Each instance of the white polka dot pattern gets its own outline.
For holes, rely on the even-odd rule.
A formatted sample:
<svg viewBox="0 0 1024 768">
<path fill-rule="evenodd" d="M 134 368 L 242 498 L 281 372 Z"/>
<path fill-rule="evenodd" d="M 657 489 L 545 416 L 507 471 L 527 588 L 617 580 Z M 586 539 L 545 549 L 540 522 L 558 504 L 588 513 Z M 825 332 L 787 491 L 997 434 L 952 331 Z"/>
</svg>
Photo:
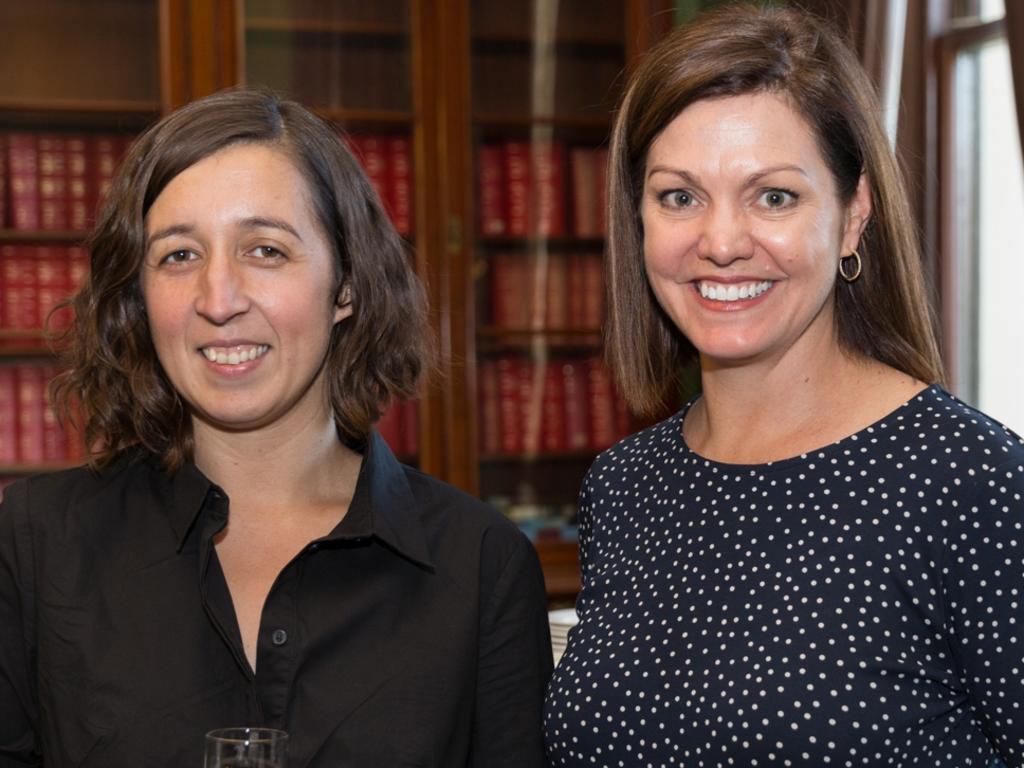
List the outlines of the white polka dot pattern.
<svg viewBox="0 0 1024 768">
<path fill-rule="evenodd" d="M 926 766 L 930 768 L 988 767 L 999 754 L 1008 766 L 1021 766 L 1024 753 L 1024 500 L 1024 446 L 1016 435 L 934 386 L 878 423 L 819 451 L 763 466 L 727 465 L 702 459 L 687 448 L 680 428 L 685 411 L 618 444 L 598 458 L 584 481 L 580 501 L 583 588 L 577 606 L 580 617 L 549 687 L 543 724 L 551 766 Z"/>
</svg>

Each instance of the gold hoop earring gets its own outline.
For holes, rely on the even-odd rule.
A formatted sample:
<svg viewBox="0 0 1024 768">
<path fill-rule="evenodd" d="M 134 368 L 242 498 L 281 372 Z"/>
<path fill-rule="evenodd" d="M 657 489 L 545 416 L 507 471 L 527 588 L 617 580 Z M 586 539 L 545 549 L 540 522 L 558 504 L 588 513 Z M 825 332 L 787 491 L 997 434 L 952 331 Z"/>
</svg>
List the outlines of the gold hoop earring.
<svg viewBox="0 0 1024 768">
<path fill-rule="evenodd" d="M 840 258 L 838 265 L 838 271 L 840 276 L 848 283 L 853 283 L 860 277 L 862 269 L 861 257 L 855 248 L 851 254 Z M 846 260 L 851 258 L 855 260 L 855 269 L 849 274 L 844 267 Z"/>
</svg>

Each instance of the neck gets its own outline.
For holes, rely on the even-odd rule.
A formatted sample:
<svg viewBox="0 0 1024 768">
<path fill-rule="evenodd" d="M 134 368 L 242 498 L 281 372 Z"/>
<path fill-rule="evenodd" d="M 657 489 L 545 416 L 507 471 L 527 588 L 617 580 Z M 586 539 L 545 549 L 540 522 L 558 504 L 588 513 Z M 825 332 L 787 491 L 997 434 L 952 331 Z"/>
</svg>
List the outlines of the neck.
<svg viewBox="0 0 1024 768">
<path fill-rule="evenodd" d="M 233 432 L 220 429 L 198 419 L 193 419 L 195 464 L 204 474 L 224 489 L 232 500 L 232 509 L 277 510 L 314 507 L 331 503 L 335 498 L 350 496 L 354 486 L 354 477 L 362 457 L 339 442 L 333 420 L 328 412 L 299 425 L 293 423 L 281 424 L 246 432 Z M 352 487 L 338 488 L 338 478 L 345 478 Z"/>
<path fill-rule="evenodd" d="M 833 338 L 824 338 L 787 351 L 783 358 L 741 365 L 722 365 L 702 358 L 702 396 L 687 415 L 683 433 L 692 449 L 706 458 L 729 463 L 756 464 L 780 460 L 816 450 L 866 427 L 921 390 L 924 385 L 876 361 L 846 353 Z"/>
</svg>

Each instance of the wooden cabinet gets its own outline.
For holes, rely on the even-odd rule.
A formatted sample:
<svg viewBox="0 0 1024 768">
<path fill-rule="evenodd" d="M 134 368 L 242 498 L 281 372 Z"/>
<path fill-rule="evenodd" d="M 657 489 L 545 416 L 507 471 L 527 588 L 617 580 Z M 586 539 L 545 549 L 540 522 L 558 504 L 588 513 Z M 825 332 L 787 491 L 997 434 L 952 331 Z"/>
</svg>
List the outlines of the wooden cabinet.
<svg viewBox="0 0 1024 768">
<path fill-rule="evenodd" d="M 109 0 L 87 3 L 3 0 L 0 4 L 0 253 L 0 484 L 20 474 L 81 463 L 81 452 L 74 437 L 64 434 L 47 404 L 46 385 L 56 370 L 43 329 L 49 314 L 51 328 L 57 331 L 69 321 L 68 312 L 49 312 L 81 282 L 88 267 L 83 242 L 119 158 L 133 135 L 157 118 L 165 101 L 162 91 L 161 3 L 154 0 Z"/>
<path fill-rule="evenodd" d="M 599 361 L 602 284 L 601 167 L 613 109 L 631 62 L 671 24 L 665 0 L 539 0 L 513 4 L 487 0 L 107 0 L 73 4 L 55 0 L 0 0 L 0 31 L 0 39 L 0 132 L 130 135 L 181 103 L 236 83 L 262 84 L 302 101 L 339 125 L 360 156 L 410 247 L 411 257 L 428 287 L 442 367 L 417 404 L 390 415 L 399 453 L 426 471 L 492 501 L 539 536 L 552 594 L 570 598 L 575 590 L 575 542 L 563 538 L 583 473 L 595 454 L 628 426 Z M 82 231 L 28 231 L 7 220 L 0 231 L 0 244 L 76 243 Z M 19 349 L 5 328 L 0 367 L 18 365 L 30 354 L 49 363 L 42 348 Z M 0 462 L 0 476 L 27 468 Z"/>
</svg>

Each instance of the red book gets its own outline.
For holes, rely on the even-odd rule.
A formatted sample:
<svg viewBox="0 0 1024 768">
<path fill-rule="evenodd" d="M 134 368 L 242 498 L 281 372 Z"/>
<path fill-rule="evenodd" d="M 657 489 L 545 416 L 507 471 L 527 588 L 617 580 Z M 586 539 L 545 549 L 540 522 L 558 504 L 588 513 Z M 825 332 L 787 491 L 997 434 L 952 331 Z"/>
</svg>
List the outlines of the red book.
<svg viewBox="0 0 1024 768">
<path fill-rule="evenodd" d="M 565 146 L 561 142 L 551 141 L 540 141 L 532 145 L 533 176 L 535 181 L 534 194 L 536 209 L 534 219 L 535 224 L 534 233 L 542 237 L 563 237 L 566 233 L 565 198 L 566 194 L 565 175 Z"/>
<path fill-rule="evenodd" d="M 7 163 L 9 183 L 10 221 L 13 228 L 21 230 L 35 230 L 40 228 L 38 176 L 39 169 L 36 136 L 30 133 L 10 133 L 7 137 Z"/>
<path fill-rule="evenodd" d="M 541 424 L 544 413 L 542 408 L 545 371 L 544 366 L 538 366 L 534 361 L 520 361 L 518 367 L 520 390 L 520 404 L 523 429 L 522 434 L 522 452 L 529 454 L 538 454 L 541 447 Z"/>
<path fill-rule="evenodd" d="M 20 365 L 15 367 L 16 399 L 18 431 L 18 460 L 25 463 L 40 462 L 44 460 L 44 429 L 45 391 L 46 381 L 43 367 L 36 365 Z"/>
<path fill-rule="evenodd" d="M 46 230 L 68 230 L 67 189 L 67 168 L 65 142 L 63 135 L 41 134 L 37 136 L 39 201 L 39 216 L 40 228 Z"/>
<path fill-rule="evenodd" d="M 93 220 L 93 196 L 90 191 L 88 159 L 89 151 L 88 142 L 83 135 L 70 135 L 65 138 L 65 147 L 67 227 L 75 231 L 85 231 L 91 227 Z"/>
<path fill-rule="evenodd" d="M 607 181 L 608 149 L 604 147 L 594 151 L 594 161 L 596 182 L 595 187 L 597 198 L 596 203 L 597 225 L 597 235 L 604 238 L 607 233 Z"/>
<path fill-rule="evenodd" d="M 59 330 L 67 327 L 70 316 L 65 312 L 53 314 L 52 323 L 47 324 L 51 312 L 56 309 L 57 305 L 70 295 L 70 284 L 69 265 L 65 249 L 59 246 L 37 246 L 34 262 L 38 295 L 38 315 L 35 327 L 46 329 Z"/>
<path fill-rule="evenodd" d="M 498 366 L 494 360 L 483 360 L 480 365 L 478 372 L 479 435 L 481 453 L 494 455 L 501 452 L 501 423 L 499 409 L 500 396 L 499 391 Z"/>
<path fill-rule="evenodd" d="M 573 232 L 576 237 L 591 238 L 599 236 L 597 202 L 595 152 L 589 148 L 575 147 L 570 152 L 572 187 Z"/>
<path fill-rule="evenodd" d="M 482 145 L 478 152 L 480 195 L 480 232 L 485 237 L 499 237 L 507 234 L 504 159 L 504 154 L 501 145 Z"/>
<path fill-rule="evenodd" d="M 95 216 L 102 207 L 109 193 L 112 182 L 117 169 L 123 147 L 122 139 L 115 135 L 97 135 L 90 138 L 89 145 L 87 166 L 91 171 L 91 190 L 89 208 Z"/>
<path fill-rule="evenodd" d="M 0 326 L 10 329 L 21 330 L 39 330 L 39 299 L 35 259 L 33 257 L 34 246 L 5 245 L 0 247 L 0 268 L 4 289 L 3 316 L 0 320 Z"/>
<path fill-rule="evenodd" d="M 531 201 L 531 151 L 529 142 L 517 141 L 507 141 L 504 146 L 505 193 L 507 208 L 506 222 L 508 235 L 516 237 L 526 237 L 532 232 Z"/>
<path fill-rule="evenodd" d="M 88 276 L 89 264 L 89 257 L 88 252 L 83 246 L 72 246 L 68 248 L 69 282 L 71 294 L 75 294 L 84 284 Z"/>
<path fill-rule="evenodd" d="M 8 227 L 7 182 L 7 137 L 5 133 L 0 133 L 0 229 Z"/>
<path fill-rule="evenodd" d="M 49 383 L 58 372 L 56 366 L 49 365 L 42 367 L 43 425 L 43 457 L 45 461 L 60 461 L 67 458 L 67 439 L 63 429 L 58 419 L 49 394 Z"/>
<path fill-rule="evenodd" d="M 546 281 L 546 307 L 544 328 L 553 329 L 563 329 L 569 326 L 569 280 L 568 255 L 556 253 L 548 253 L 547 258 Z"/>
<path fill-rule="evenodd" d="M 354 147 L 361 162 L 363 169 L 381 201 L 387 201 L 387 159 L 384 139 L 377 135 L 362 134 L 350 136 L 350 142 Z"/>
<path fill-rule="evenodd" d="M 572 329 L 581 329 L 585 327 L 584 294 L 585 289 L 584 270 L 584 260 L 588 256 L 585 254 L 572 254 L 568 256 L 569 264 L 567 280 L 567 305 L 568 323 Z"/>
<path fill-rule="evenodd" d="M 581 451 L 587 449 L 590 444 L 586 375 L 585 369 L 582 363 L 574 361 L 562 361 L 561 366 L 563 381 L 563 400 L 565 409 L 566 447 L 568 451 Z"/>
<path fill-rule="evenodd" d="M 419 403 L 415 400 L 408 400 L 402 402 L 402 420 L 403 452 L 404 456 L 410 458 L 418 456 L 419 452 Z"/>
<path fill-rule="evenodd" d="M 392 220 L 397 231 L 404 236 L 412 235 L 413 227 L 413 197 L 411 143 L 407 137 L 401 136 L 387 139 L 387 158 L 388 180 L 386 187 L 389 195 L 388 203 Z"/>
<path fill-rule="evenodd" d="M 11 464 L 17 462 L 18 456 L 17 431 L 18 416 L 15 369 L 11 366 L 1 366 L 0 371 L 0 463 Z"/>
<path fill-rule="evenodd" d="M 599 357 L 587 358 L 585 363 L 587 372 L 587 396 L 589 420 L 590 447 L 594 450 L 601 450 L 611 445 L 616 439 L 615 409 L 613 391 L 609 372 Z"/>
<path fill-rule="evenodd" d="M 72 407 L 70 415 L 68 413 L 69 421 L 64 424 L 65 446 L 65 454 L 67 459 L 74 460 L 79 460 L 85 457 L 84 444 L 84 439 L 79 429 L 80 425 L 80 413 Z"/>
<path fill-rule="evenodd" d="M 582 296 L 582 328 L 597 329 L 602 325 L 604 313 L 604 284 L 603 261 L 601 256 L 597 254 L 585 254 L 582 258 L 582 277 L 583 281 Z"/>
<path fill-rule="evenodd" d="M 406 460 L 415 460 L 419 454 L 419 402 L 415 400 L 406 400 L 401 402 L 401 456 Z"/>
<path fill-rule="evenodd" d="M 517 253 L 499 253 L 492 256 L 490 264 L 491 323 L 497 327 L 519 329 L 527 327 L 530 314 L 529 262 L 525 255 Z"/>
<path fill-rule="evenodd" d="M 518 454 L 523 450 L 523 440 L 524 426 L 522 417 L 520 371 L 519 361 L 514 358 L 502 357 L 496 361 L 498 382 L 499 404 L 500 441 L 501 453 Z"/>
<path fill-rule="evenodd" d="M 543 390 L 542 409 L 541 446 L 545 452 L 564 452 L 568 447 L 565 405 L 565 389 L 561 361 L 548 361 L 545 367 L 545 373 Z"/>
<path fill-rule="evenodd" d="M 401 410 L 399 401 L 391 401 L 384 411 L 376 426 L 378 432 L 395 454 L 400 453 L 402 448 L 401 433 Z"/>
</svg>

